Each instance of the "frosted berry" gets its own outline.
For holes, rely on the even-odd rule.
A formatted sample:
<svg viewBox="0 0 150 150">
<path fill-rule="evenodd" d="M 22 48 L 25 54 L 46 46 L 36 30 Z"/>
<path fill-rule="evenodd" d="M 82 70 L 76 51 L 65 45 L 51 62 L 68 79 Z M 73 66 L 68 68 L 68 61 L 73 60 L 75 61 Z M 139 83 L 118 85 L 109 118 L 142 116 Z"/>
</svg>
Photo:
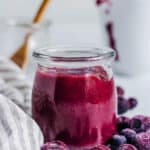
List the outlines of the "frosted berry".
<svg viewBox="0 0 150 150">
<path fill-rule="evenodd" d="M 146 132 L 150 134 L 150 130 L 149 128 Z"/>
<path fill-rule="evenodd" d="M 144 130 L 149 130 L 150 128 L 150 117 L 146 117 L 148 118 L 144 119 L 143 123 L 142 127 L 143 125 Z"/>
<path fill-rule="evenodd" d="M 134 98 L 129 98 L 128 101 L 128 105 L 129 109 L 132 109 L 136 107 L 137 105 L 137 100 Z"/>
<path fill-rule="evenodd" d="M 130 126 L 130 119 L 128 117 L 122 116 L 118 118 L 117 121 L 117 128 L 118 132 L 119 132 L 124 129 L 127 128 L 131 127 Z"/>
<path fill-rule="evenodd" d="M 125 136 L 119 135 L 114 135 L 110 140 L 108 143 L 109 144 L 111 149 L 114 150 L 116 150 L 120 145 L 128 143 L 127 142 L 127 138 L 126 140 Z"/>
<path fill-rule="evenodd" d="M 140 133 L 136 135 L 135 144 L 139 150 L 150 150 L 150 134 L 145 132 L 141 133 Z"/>
<path fill-rule="evenodd" d="M 136 132 L 134 130 L 127 128 L 125 130 L 124 128 L 121 132 L 121 134 L 125 136 L 128 142 L 129 143 L 133 143 L 133 141 L 134 141 L 136 136 Z"/>
<path fill-rule="evenodd" d="M 137 133 L 145 131 L 142 123 L 143 123 L 143 122 L 145 118 L 144 116 L 138 115 L 140 116 L 136 116 L 131 119 L 130 124 L 130 128 L 137 132 Z"/>
<path fill-rule="evenodd" d="M 118 114 L 123 114 L 128 111 L 129 107 L 128 106 L 128 101 L 122 97 L 120 95 L 118 98 Z"/>
<path fill-rule="evenodd" d="M 120 146 L 117 150 L 136 150 L 138 149 L 134 146 L 130 144 L 124 144 Z"/>
<path fill-rule="evenodd" d="M 122 87 L 118 86 L 117 87 L 117 92 L 118 96 L 123 96 L 125 92 L 124 91 Z"/>
<path fill-rule="evenodd" d="M 143 115 L 137 115 L 132 118 L 136 119 L 141 120 L 142 123 L 147 117 Z"/>
</svg>

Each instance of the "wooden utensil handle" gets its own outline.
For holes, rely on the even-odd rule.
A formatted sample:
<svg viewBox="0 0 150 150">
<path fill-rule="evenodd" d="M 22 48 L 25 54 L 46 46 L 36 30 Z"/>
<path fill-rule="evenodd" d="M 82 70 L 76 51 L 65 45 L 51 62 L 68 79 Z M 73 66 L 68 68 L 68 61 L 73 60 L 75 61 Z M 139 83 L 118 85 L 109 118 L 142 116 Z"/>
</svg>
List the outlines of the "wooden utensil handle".
<svg viewBox="0 0 150 150">
<path fill-rule="evenodd" d="M 43 2 L 38 11 L 33 21 L 33 23 L 37 23 L 40 22 L 46 9 L 47 9 L 48 5 L 49 4 L 51 0 L 43 0 Z"/>
</svg>

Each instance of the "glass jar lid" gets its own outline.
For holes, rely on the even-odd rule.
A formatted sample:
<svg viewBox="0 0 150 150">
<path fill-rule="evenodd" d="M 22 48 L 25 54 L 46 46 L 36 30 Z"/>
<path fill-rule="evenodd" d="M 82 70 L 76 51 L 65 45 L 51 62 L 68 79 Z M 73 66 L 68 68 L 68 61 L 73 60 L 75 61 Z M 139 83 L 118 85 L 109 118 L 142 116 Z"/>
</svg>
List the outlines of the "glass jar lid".
<svg viewBox="0 0 150 150">
<path fill-rule="evenodd" d="M 47 67 L 51 66 L 60 67 L 68 67 L 75 68 L 92 66 L 97 65 L 100 63 L 106 63 L 111 64 L 111 63 L 114 59 L 115 55 L 115 51 L 110 48 L 85 48 L 87 47 L 77 48 L 64 47 L 60 48 L 60 47 L 58 48 L 42 48 L 33 52 L 33 56 L 39 65 Z"/>
</svg>

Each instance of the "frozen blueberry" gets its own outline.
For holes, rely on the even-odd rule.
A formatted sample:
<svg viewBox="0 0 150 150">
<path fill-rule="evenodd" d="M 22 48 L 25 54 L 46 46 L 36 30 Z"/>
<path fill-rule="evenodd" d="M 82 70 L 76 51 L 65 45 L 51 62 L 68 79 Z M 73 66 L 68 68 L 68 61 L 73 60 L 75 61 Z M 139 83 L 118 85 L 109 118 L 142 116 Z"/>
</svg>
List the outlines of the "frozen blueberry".
<svg viewBox="0 0 150 150">
<path fill-rule="evenodd" d="M 118 114 L 123 114 L 127 112 L 129 108 L 128 105 L 128 101 L 122 97 L 120 95 L 118 98 Z"/>
<path fill-rule="evenodd" d="M 129 98 L 128 101 L 128 105 L 129 109 L 132 109 L 136 107 L 137 105 L 137 100 L 134 98 Z"/>
<path fill-rule="evenodd" d="M 150 134 L 150 130 L 149 128 L 146 132 Z"/>
<path fill-rule="evenodd" d="M 133 117 L 130 122 L 130 128 L 137 132 L 137 133 L 145 131 L 144 127 L 143 126 L 143 122 L 145 118 L 145 116 L 139 115 L 134 117 Z"/>
<path fill-rule="evenodd" d="M 41 147 L 41 150 L 69 150 L 69 147 L 68 149 L 67 144 L 66 146 L 63 142 L 59 141 L 52 141 L 54 142 L 49 142 L 45 144 Z"/>
<path fill-rule="evenodd" d="M 122 87 L 118 86 L 117 87 L 117 92 L 118 96 L 123 96 L 125 92 L 124 91 Z"/>
<path fill-rule="evenodd" d="M 136 135 L 135 143 L 136 147 L 140 150 L 150 150 L 150 134 L 145 132 L 143 132 Z"/>
<path fill-rule="evenodd" d="M 100 145 L 95 147 L 94 147 L 89 150 L 110 150 L 110 148 L 104 145 Z"/>
<path fill-rule="evenodd" d="M 115 134 L 117 135 L 115 135 L 110 139 L 108 143 L 110 146 L 110 147 L 112 150 L 116 150 L 120 145 L 128 143 L 127 142 L 127 140 L 125 136 L 119 135 Z"/>
<path fill-rule="evenodd" d="M 124 144 L 120 146 L 117 150 L 136 150 L 138 149 L 134 146 L 130 144 Z"/>
<path fill-rule="evenodd" d="M 130 119 L 128 117 L 122 116 L 118 118 L 117 121 L 117 128 L 118 132 L 119 132 L 124 129 L 127 128 L 131 127 L 130 126 Z"/>
<path fill-rule="evenodd" d="M 128 142 L 129 143 L 133 143 L 133 141 L 134 141 L 136 136 L 136 132 L 134 130 L 127 128 L 125 130 L 124 128 L 121 132 L 121 134 L 125 136 Z"/>
<path fill-rule="evenodd" d="M 149 130 L 150 128 L 150 117 L 146 117 L 148 118 L 145 118 L 143 122 L 143 126 L 144 130 Z"/>
</svg>

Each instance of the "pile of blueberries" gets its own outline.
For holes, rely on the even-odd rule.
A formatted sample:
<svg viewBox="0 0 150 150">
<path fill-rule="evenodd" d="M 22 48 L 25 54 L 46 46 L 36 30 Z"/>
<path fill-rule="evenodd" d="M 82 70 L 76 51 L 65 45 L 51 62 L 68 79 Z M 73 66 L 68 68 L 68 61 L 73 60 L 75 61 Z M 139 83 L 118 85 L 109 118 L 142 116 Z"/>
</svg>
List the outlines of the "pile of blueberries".
<svg viewBox="0 0 150 150">
<path fill-rule="evenodd" d="M 125 96 L 125 92 L 122 87 L 118 86 L 117 87 L 118 101 L 118 114 L 121 115 L 125 113 L 130 110 L 134 109 L 137 105 L 137 101 L 136 98 L 132 97 L 126 98 Z"/>
<path fill-rule="evenodd" d="M 118 118 L 117 123 L 117 131 L 115 135 L 113 135 L 106 145 L 100 145 L 87 150 L 150 150 L 150 117 L 142 116 L 143 115 L 138 115 L 134 117 L 130 119 L 130 118 L 122 116 Z M 54 141 L 56 142 L 50 142 L 45 144 L 41 149 L 42 150 L 69 150 L 69 147 L 63 143 L 59 141 Z"/>
<path fill-rule="evenodd" d="M 109 140 L 107 144 L 110 149 L 113 150 L 146 150 L 150 150 L 150 117 L 148 117 L 141 115 L 137 115 L 130 119 L 130 118 L 122 116 L 118 118 L 117 123 L 117 134 L 113 135 L 113 137 Z M 130 148 L 123 149 L 119 148 L 121 146 L 125 144 L 127 148 L 129 146 Z"/>
</svg>

